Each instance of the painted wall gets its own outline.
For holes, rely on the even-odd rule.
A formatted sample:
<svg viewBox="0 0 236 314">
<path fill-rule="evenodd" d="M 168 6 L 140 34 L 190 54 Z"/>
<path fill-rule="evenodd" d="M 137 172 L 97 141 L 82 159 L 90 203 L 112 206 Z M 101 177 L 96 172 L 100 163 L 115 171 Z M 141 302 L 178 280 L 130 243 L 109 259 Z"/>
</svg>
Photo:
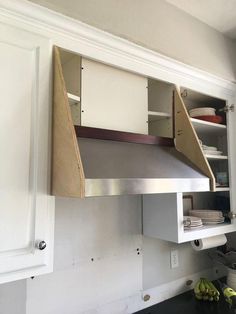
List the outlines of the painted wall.
<svg viewBox="0 0 236 314">
<path fill-rule="evenodd" d="M 75 314 L 84 313 L 121 314 L 126 313 L 127 308 L 123 303 L 115 311 L 113 306 L 105 311 L 104 306 L 112 303 L 138 294 L 143 288 L 143 283 L 145 289 L 160 285 L 208 268 L 211 264 L 205 253 L 197 253 L 190 249 L 188 244 L 179 245 L 145 237 L 143 244 L 141 222 L 141 196 L 119 196 L 115 197 L 108 197 L 90 198 L 85 200 L 61 198 L 56 198 L 55 260 L 54 273 L 27 280 L 27 314 Z M 171 248 L 178 248 L 179 254 L 180 268 L 170 269 L 170 252 Z M 134 302 L 130 299 L 129 303 Z"/>
<path fill-rule="evenodd" d="M 233 42 L 212 28 L 173 6 L 163 0 L 152 0 L 146 1 L 138 0 L 134 1 L 130 0 L 126 1 L 110 0 L 92 0 L 88 1 L 84 0 L 29 0 L 45 6 L 54 10 L 78 19 L 96 27 L 144 46 L 188 64 L 194 66 L 235 82 L 236 76 L 236 71 L 235 56 L 236 48 Z"/>
<path fill-rule="evenodd" d="M 189 248 L 189 244 L 177 245 L 168 242 L 147 238 L 142 238 L 141 213 L 141 196 L 123 196 L 121 197 L 106 197 L 83 200 L 60 198 L 56 198 L 55 253 L 55 260 L 54 273 L 27 280 L 27 288 L 25 280 L 1 286 L 0 296 L 4 295 L 4 301 L 0 305 L 0 313 L 19 314 L 69 314 L 90 313 L 124 314 L 127 309 L 122 305 L 113 310 L 109 306 L 113 301 L 128 298 L 139 293 L 143 289 L 152 288 L 202 270 L 212 266 L 205 253 L 197 253 Z M 187 63 L 227 78 L 234 79 L 235 75 L 232 66 L 234 47 L 233 43 L 205 25 L 189 17 L 185 14 L 162 1 L 149 1 L 148 4 L 138 0 L 134 11 L 133 1 L 83 1 L 79 0 L 74 2 L 78 7 L 77 17 L 81 20 L 170 56 Z M 178 248 L 179 254 L 180 268 L 170 269 L 170 251 L 174 248 Z M 58 0 L 53 3 L 58 5 L 57 10 L 64 12 L 70 7 L 71 1 L 66 1 L 66 7 L 60 7 L 64 1 Z M 104 304 L 108 304 L 107 313 L 102 308 Z M 70 15 L 75 12 L 71 10 Z"/>
<path fill-rule="evenodd" d="M 26 312 L 26 281 L 24 280 L 20 280 L 22 281 L 18 281 L 9 283 L 2 285 L 0 285 L 0 314 L 25 314 Z"/>
<path fill-rule="evenodd" d="M 108 197 L 90 198 L 83 200 L 78 199 L 56 198 L 55 257 L 54 273 L 29 280 L 27 286 L 27 314 L 75 314 L 97 308 L 106 303 L 121 299 L 139 292 L 142 288 L 142 261 L 141 212 L 141 196 L 123 196 L 121 197 Z"/>
</svg>

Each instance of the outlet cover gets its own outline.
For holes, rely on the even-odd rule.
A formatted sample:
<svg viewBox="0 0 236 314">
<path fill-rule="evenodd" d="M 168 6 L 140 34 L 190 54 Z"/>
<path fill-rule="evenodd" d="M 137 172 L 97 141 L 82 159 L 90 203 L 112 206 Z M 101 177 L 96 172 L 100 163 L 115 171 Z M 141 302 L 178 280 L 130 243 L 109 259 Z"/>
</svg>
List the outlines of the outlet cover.
<svg viewBox="0 0 236 314">
<path fill-rule="evenodd" d="M 174 268 L 180 267 L 179 266 L 178 251 L 179 250 L 171 250 L 170 255 L 170 262 L 172 270 Z"/>
</svg>

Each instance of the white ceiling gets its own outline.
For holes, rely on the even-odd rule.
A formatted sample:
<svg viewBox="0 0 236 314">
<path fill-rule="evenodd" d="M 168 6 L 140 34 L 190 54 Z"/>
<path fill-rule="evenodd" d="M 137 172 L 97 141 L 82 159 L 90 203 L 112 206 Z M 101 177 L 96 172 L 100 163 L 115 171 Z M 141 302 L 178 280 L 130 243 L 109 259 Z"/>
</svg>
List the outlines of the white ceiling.
<svg viewBox="0 0 236 314">
<path fill-rule="evenodd" d="M 196 18 L 214 28 L 222 33 L 227 36 L 233 39 L 236 39 L 236 0 L 165 0 L 169 3 L 175 6 Z"/>
</svg>

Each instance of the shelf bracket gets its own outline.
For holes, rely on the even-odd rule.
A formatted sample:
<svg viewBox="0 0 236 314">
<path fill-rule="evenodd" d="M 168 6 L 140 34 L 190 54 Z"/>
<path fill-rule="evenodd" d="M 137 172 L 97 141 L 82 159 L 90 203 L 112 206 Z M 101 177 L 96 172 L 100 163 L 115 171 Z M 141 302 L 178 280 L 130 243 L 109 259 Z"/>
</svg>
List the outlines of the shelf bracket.
<svg viewBox="0 0 236 314">
<path fill-rule="evenodd" d="M 232 105 L 227 105 L 223 108 L 219 109 L 219 112 L 234 112 L 234 106 L 235 108 L 234 104 L 230 104 Z"/>
</svg>

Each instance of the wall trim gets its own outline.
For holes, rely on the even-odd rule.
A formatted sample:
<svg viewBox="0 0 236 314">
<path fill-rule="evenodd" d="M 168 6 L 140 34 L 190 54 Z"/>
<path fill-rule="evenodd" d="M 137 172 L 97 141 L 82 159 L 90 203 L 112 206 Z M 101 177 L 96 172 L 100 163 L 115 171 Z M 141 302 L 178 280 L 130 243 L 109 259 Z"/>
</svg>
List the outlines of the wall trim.
<svg viewBox="0 0 236 314">
<path fill-rule="evenodd" d="M 185 276 L 181 278 L 160 285 L 140 292 L 126 298 L 122 299 L 109 303 L 99 306 L 95 309 L 88 309 L 87 311 L 79 312 L 82 314 L 97 314 L 112 313 L 112 310 L 116 309 L 116 313 L 125 314 L 131 314 L 159 303 L 163 301 L 190 290 L 194 287 L 195 283 L 202 277 L 207 278 L 210 280 L 214 280 L 226 274 L 224 272 L 220 272 L 216 275 L 214 268 L 210 268 L 205 270 Z M 186 280 L 192 280 L 193 282 L 191 286 L 186 286 Z M 149 301 L 143 301 L 145 295 L 149 295 L 150 297 Z M 219 271 L 218 266 L 216 271 Z"/>
<path fill-rule="evenodd" d="M 184 84 L 186 82 L 185 86 L 191 88 L 192 85 L 197 89 L 206 91 L 206 93 L 212 93 L 212 89 L 219 90 L 219 95 L 225 94 L 231 97 L 235 97 L 235 83 L 221 78 L 212 74 L 185 64 L 133 43 L 66 16 L 25 0 L 0 0 L 0 16 L 2 21 L 7 21 L 16 25 L 20 26 L 30 27 L 39 33 L 50 38 L 54 44 L 58 44 L 69 48 L 73 48 L 72 42 L 77 43 L 78 51 L 87 56 L 99 60 L 136 72 L 169 81 L 175 83 L 179 81 Z"/>
</svg>

